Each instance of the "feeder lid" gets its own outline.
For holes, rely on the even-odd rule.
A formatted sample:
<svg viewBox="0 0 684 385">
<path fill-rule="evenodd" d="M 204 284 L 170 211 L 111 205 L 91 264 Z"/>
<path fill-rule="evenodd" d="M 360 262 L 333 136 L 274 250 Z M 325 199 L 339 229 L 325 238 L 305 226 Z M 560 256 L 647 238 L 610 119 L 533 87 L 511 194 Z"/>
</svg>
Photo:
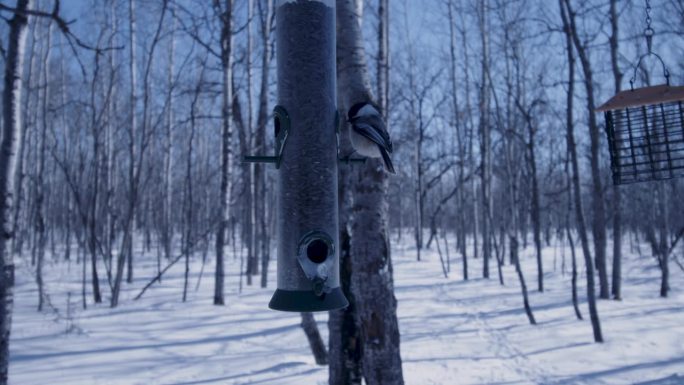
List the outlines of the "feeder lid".
<svg viewBox="0 0 684 385">
<path fill-rule="evenodd" d="M 684 86 L 679 86 L 675 87 L 666 85 L 660 85 L 621 91 L 601 106 L 597 108 L 597 112 L 602 112 L 612 110 L 624 109 L 630 107 L 636 107 L 678 101 L 684 101 Z"/>
</svg>

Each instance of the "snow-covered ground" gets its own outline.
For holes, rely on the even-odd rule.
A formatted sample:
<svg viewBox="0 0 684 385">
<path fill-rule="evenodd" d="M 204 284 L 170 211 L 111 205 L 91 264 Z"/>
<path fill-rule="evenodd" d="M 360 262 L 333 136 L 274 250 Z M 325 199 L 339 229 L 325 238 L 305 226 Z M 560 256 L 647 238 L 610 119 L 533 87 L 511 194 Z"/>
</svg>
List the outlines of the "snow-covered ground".
<svg viewBox="0 0 684 385">
<path fill-rule="evenodd" d="M 670 298 L 659 298 L 659 269 L 651 256 L 637 257 L 625 246 L 623 301 L 600 300 L 599 309 L 606 344 L 594 344 L 585 301 L 580 304 L 585 320 L 576 321 L 570 300 L 570 275 L 561 273 L 563 249 L 556 247 L 545 248 L 545 293 L 536 292 L 536 269 L 532 246 L 522 253 L 531 302 L 538 325 L 530 326 L 523 311 L 517 277 L 511 266 L 505 266 L 505 287 L 499 285 L 494 264 L 491 280 L 480 279 L 481 260 L 470 260 L 471 281 L 462 282 L 461 261 L 452 250 L 450 279 L 444 278 L 436 250 L 424 252 L 422 262 L 415 262 L 415 251 L 409 244 L 394 245 L 393 254 L 405 380 L 407 384 L 626 384 L 659 385 L 684 384 L 684 273 L 672 264 Z M 315 365 L 297 315 L 272 311 L 266 307 L 274 288 L 244 287 L 242 294 L 237 294 L 239 261 L 231 257 L 228 266 L 226 307 L 212 306 L 212 263 L 210 259 L 198 291 L 194 291 L 202 261 L 192 261 L 189 301 L 181 303 L 184 266 L 180 262 L 138 301 L 131 300 L 157 269 L 151 255 L 146 268 L 138 268 L 135 283 L 126 285 L 119 308 L 111 309 L 105 303 L 81 309 L 80 266 L 50 263 L 44 270 L 52 309 L 37 313 L 37 290 L 30 268 L 23 263 L 18 272 L 11 348 L 10 383 L 16 385 L 164 384 L 169 385 L 220 384 L 327 384 L 327 368 Z M 326 314 L 316 314 L 322 334 L 327 342 Z M 580 276 L 580 298 L 585 298 L 584 276 Z M 274 282 L 275 263 L 271 264 L 271 287 Z M 566 266 L 570 266 L 569 251 L 565 250 Z M 71 316 L 66 315 L 69 291 Z M 103 293 L 109 292 L 103 279 Z M 578 264 L 583 269 L 580 250 Z"/>
</svg>

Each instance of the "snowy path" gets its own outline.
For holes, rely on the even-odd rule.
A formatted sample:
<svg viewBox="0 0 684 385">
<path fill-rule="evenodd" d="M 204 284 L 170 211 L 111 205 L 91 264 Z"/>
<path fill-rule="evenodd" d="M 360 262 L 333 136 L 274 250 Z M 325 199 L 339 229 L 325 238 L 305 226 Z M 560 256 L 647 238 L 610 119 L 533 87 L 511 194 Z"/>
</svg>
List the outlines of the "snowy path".
<svg viewBox="0 0 684 385">
<path fill-rule="evenodd" d="M 680 270 L 672 269 L 672 298 L 658 299 L 658 271 L 651 259 L 628 259 L 625 268 L 625 301 L 600 301 L 599 309 L 607 342 L 601 345 L 593 344 L 589 321 L 576 321 L 570 301 L 569 276 L 553 272 L 554 249 L 545 249 L 546 293 L 539 294 L 530 287 L 531 303 L 539 325 L 530 326 L 522 309 L 517 279 L 510 265 L 505 267 L 506 287 L 501 287 L 496 279 L 461 281 L 459 260 L 452 260 L 452 274 L 448 280 L 443 278 L 437 255 L 427 251 L 423 262 L 415 262 L 412 249 L 399 246 L 393 252 L 406 384 L 492 384 L 505 385 L 550 384 L 616 384 L 667 385 L 684 383 L 684 291 L 684 276 Z M 241 295 L 236 293 L 238 260 L 229 260 L 228 305 L 219 309 L 211 304 L 212 276 L 206 273 L 198 292 L 191 291 L 187 304 L 181 302 L 182 266 L 175 267 L 161 285 L 153 286 L 139 302 L 130 300 L 152 275 L 152 260 L 148 272 L 139 271 L 135 283 L 128 285 L 120 308 L 110 309 L 104 304 L 80 310 L 80 266 L 53 265 L 46 269 L 51 300 L 59 312 L 36 313 L 36 288 L 27 265 L 19 269 L 10 372 L 13 385 L 84 385 L 153 384 L 176 385 L 215 384 L 327 384 L 327 368 L 315 366 L 299 323 L 299 315 L 269 311 L 266 306 L 272 291 L 247 286 Z M 522 254 L 529 287 L 536 281 L 530 248 Z M 73 331 L 65 334 L 67 293 L 72 292 Z M 322 334 L 327 339 L 326 314 L 316 314 Z M 482 260 L 471 260 L 471 277 L 478 277 Z M 200 266 L 197 260 L 192 267 L 191 289 L 195 284 Z M 580 285 L 580 299 L 586 290 Z M 555 253 L 560 267 L 560 251 Z"/>
</svg>

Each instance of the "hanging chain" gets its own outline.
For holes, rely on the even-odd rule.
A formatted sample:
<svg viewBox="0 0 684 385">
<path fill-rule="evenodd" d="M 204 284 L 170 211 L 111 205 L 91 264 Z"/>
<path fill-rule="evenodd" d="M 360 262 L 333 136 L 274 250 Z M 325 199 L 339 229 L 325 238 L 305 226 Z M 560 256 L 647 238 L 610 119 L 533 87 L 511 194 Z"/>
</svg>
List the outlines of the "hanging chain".
<svg viewBox="0 0 684 385">
<path fill-rule="evenodd" d="M 669 80 L 670 74 L 664 62 L 660 56 L 652 51 L 652 41 L 655 34 L 655 30 L 651 26 L 652 22 L 651 11 L 652 13 L 651 0 L 645 0 L 646 22 L 646 27 L 643 32 L 643 34 L 646 39 L 648 52 L 641 56 L 637 64 L 634 68 L 634 72 L 630 82 L 631 89 L 634 90 L 634 83 L 636 79 L 637 73 L 640 67 L 641 62 L 645 57 L 653 55 L 659 60 L 662 66 L 664 75 L 666 82 L 667 86 L 671 85 Z"/>
<path fill-rule="evenodd" d="M 651 15 L 652 8 L 651 7 L 650 0 L 645 0 L 646 4 L 646 27 L 644 31 L 644 35 L 647 41 L 648 54 L 652 52 L 652 40 L 655 32 L 651 25 L 652 20 Z"/>
</svg>

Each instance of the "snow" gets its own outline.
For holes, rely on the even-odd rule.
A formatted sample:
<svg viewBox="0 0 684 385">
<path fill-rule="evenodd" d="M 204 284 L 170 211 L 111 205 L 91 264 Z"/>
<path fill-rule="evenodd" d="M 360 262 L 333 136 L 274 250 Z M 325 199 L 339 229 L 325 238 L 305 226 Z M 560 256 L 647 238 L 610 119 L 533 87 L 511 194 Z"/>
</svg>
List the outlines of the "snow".
<svg viewBox="0 0 684 385">
<path fill-rule="evenodd" d="M 415 251 L 410 244 L 394 242 L 393 256 L 404 374 L 407 384 L 626 384 L 657 385 L 684 384 L 684 273 L 672 264 L 670 298 L 659 298 L 659 269 L 651 256 L 638 256 L 625 245 L 623 301 L 601 300 L 598 305 L 606 344 L 594 344 L 585 301 L 580 304 L 585 321 L 576 320 L 570 299 L 570 274 L 560 271 L 563 253 L 570 268 L 570 252 L 555 244 L 544 249 L 545 293 L 536 292 L 536 267 L 531 246 L 521 254 L 537 326 L 530 325 L 523 311 L 518 282 L 513 266 L 505 265 L 505 286 L 499 286 L 494 263 L 491 280 L 476 278 L 464 283 L 461 276 L 461 262 L 451 245 L 451 278 L 444 279 L 436 249 L 424 251 L 420 262 L 415 261 Z M 192 262 L 189 301 L 182 303 L 183 263 L 176 265 L 137 302 L 132 299 L 156 271 L 156 262 L 151 252 L 148 259 L 138 258 L 139 267 L 134 284 L 125 284 L 119 308 L 110 309 L 106 302 L 96 306 L 89 302 L 87 311 L 81 308 L 80 283 L 81 265 L 51 262 L 44 270 L 52 310 L 37 313 L 37 290 L 29 265 L 23 264 L 18 271 L 11 348 L 10 385 L 32 385 L 162 384 L 169 385 L 221 384 L 327 384 L 327 367 L 316 366 L 301 328 L 299 315 L 272 311 L 266 307 L 274 288 L 244 287 L 242 294 L 237 294 L 239 260 L 231 256 L 227 262 L 227 306 L 212 306 L 213 291 L 212 260 L 208 264 L 198 291 L 194 290 L 202 263 L 199 256 Z M 469 259 L 471 277 L 480 277 L 482 259 Z M 323 337 L 327 341 L 326 313 L 315 314 Z M 579 276 L 579 295 L 585 298 L 584 276 Z M 271 263 L 270 282 L 275 283 L 275 262 Z M 583 272 L 581 253 L 578 249 L 578 264 Z M 103 278 L 103 294 L 109 289 Z M 66 303 L 71 292 L 69 311 Z"/>
</svg>

